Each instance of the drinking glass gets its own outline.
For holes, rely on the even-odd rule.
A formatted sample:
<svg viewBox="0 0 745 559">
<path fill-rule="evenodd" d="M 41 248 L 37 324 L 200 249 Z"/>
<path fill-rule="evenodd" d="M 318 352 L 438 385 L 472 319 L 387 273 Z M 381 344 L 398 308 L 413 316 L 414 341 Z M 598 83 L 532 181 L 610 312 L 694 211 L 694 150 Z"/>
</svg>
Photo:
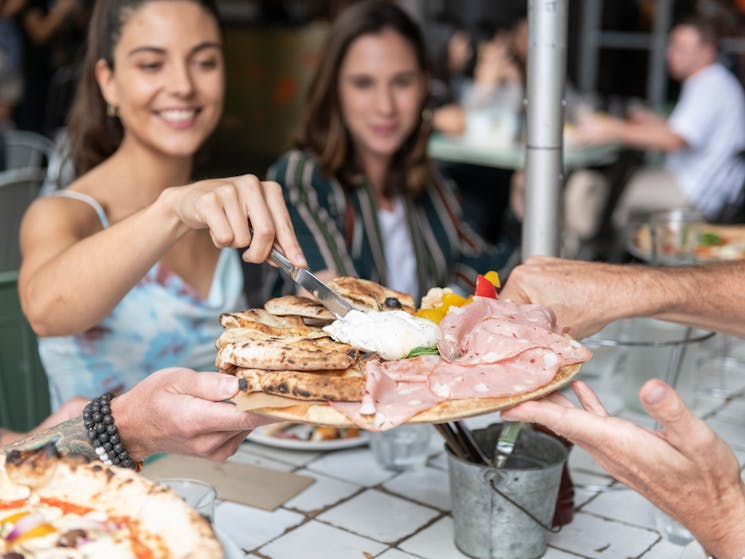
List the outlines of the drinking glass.
<svg viewBox="0 0 745 559">
<path fill-rule="evenodd" d="M 386 431 L 370 433 L 370 447 L 378 463 L 385 469 L 400 471 L 424 466 L 429 454 L 432 430 L 429 425 L 413 425 L 403 425 Z"/>
<path fill-rule="evenodd" d="M 655 522 L 657 529 L 663 537 L 672 543 L 678 545 L 685 545 L 689 543 L 694 539 L 691 533 L 681 524 L 660 510 L 655 507 L 654 514 Z"/>
<path fill-rule="evenodd" d="M 213 486 L 201 481 L 188 478 L 168 478 L 155 480 L 157 483 L 168 487 L 207 520 L 212 523 L 214 519 L 215 502 L 217 494 L 216 490 Z"/>
</svg>

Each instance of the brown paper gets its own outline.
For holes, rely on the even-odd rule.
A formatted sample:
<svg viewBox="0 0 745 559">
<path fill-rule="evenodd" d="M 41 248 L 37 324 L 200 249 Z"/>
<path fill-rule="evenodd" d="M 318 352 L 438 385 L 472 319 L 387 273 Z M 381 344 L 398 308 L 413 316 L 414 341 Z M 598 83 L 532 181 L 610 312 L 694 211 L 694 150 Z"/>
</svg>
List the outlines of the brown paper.
<svg viewBox="0 0 745 559">
<path fill-rule="evenodd" d="M 264 408 L 283 408 L 306 404 L 326 404 L 322 401 L 298 400 L 261 392 L 249 393 L 251 394 L 239 393 L 231 399 L 236 404 L 238 411 L 254 410 Z"/>
<path fill-rule="evenodd" d="M 270 511 L 274 510 L 303 490 L 314 481 L 311 477 L 273 470 L 253 465 L 230 462 L 219 463 L 196 457 L 176 455 L 168 455 L 145 466 L 142 473 L 151 480 L 179 477 L 190 478 L 208 483 L 216 488 L 219 499 L 235 502 Z"/>
</svg>

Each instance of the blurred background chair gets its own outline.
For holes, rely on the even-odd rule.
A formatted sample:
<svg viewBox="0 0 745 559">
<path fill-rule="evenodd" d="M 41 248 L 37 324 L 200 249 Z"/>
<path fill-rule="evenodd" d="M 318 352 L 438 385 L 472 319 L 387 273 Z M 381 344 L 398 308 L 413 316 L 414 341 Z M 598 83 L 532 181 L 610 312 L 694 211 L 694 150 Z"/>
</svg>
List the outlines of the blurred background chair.
<svg viewBox="0 0 745 559">
<path fill-rule="evenodd" d="M 18 296 L 17 283 L 18 273 L 14 271 L 0 272 L 0 425 L 14 430 L 23 431 L 31 429 L 48 416 L 50 411 L 49 392 L 46 376 L 38 355 L 36 337 L 23 314 Z"/>
<path fill-rule="evenodd" d="M 53 142 L 44 136 L 33 132 L 8 129 L 3 132 L 5 148 L 5 165 L 7 170 L 27 168 L 46 168 L 52 153 L 54 146 Z"/>
<path fill-rule="evenodd" d="M 19 245 L 19 229 L 22 218 L 28 206 L 38 195 L 45 177 L 45 170 L 37 168 L 30 167 L 19 169 L 14 169 L 0 173 L 0 272 L 19 270 L 21 259 Z"/>
<path fill-rule="evenodd" d="M 27 208 L 39 194 L 45 175 L 42 158 L 48 158 L 47 143 L 35 141 L 34 134 L 20 137 L 23 141 L 14 143 L 13 148 L 25 147 L 10 154 L 16 164 L 23 161 L 32 166 L 23 166 L 0 173 L 0 426 L 17 430 L 29 430 L 46 417 L 50 411 L 48 384 L 38 354 L 36 337 L 22 312 L 17 288 L 18 272 L 21 261 L 19 246 L 19 229 L 22 218 Z M 20 138 L 11 134 L 11 140 Z"/>
</svg>

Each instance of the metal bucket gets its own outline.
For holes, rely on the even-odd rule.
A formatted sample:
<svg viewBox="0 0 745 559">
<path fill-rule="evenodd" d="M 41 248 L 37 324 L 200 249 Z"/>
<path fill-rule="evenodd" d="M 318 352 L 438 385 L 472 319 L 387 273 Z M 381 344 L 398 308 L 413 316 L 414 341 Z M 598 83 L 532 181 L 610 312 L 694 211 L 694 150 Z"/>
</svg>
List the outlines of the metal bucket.
<svg viewBox="0 0 745 559">
<path fill-rule="evenodd" d="M 447 452 L 454 521 L 455 545 L 462 552 L 477 559 L 534 559 L 543 555 L 546 548 L 546 533 L 550 531 L 564 463 L 568 454 L 566 449 L 556 438 L 523 428 L 512 455 L 503 469 L 498 469 L 465 461 Z M 474 431 L 476 441 L 491 457 L 502 425 L 493 424 L 486 428 Z"/>
</svg>

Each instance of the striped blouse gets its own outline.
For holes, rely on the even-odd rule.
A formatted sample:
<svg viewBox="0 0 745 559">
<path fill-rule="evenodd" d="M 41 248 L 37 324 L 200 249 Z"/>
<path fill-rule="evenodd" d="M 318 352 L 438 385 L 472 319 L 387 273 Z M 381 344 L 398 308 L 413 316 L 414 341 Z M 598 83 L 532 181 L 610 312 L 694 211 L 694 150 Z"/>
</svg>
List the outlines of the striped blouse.
<svg viewBox="0 0 745 559">
<path fill-rule="evenodd" d="M 387 284 L 385 241 L 381 236 L 375 196 L 369 184 L 346 191 L 336 179 L 326 177 L 311 155 L 306 151 L 294 150 L 284 155 L 269 169 L 268 178 L 281 184 L 297 236 L 311 271 L 331 270 L 341 275 L 351 275 Z M 510 246 L 502 245 L 496 247 L 489 245 L 460 220 L 460 207 L 452 187 L 444 181 L 437 181 L 416 197 L 403 195 L 407 221 L 414 247 L 419 293 L 424 295 L 430 287 L 451 285 L 466 293 L 472 293 L 477 273 L 503 269 L 512 251 Z"/>
</svg>

